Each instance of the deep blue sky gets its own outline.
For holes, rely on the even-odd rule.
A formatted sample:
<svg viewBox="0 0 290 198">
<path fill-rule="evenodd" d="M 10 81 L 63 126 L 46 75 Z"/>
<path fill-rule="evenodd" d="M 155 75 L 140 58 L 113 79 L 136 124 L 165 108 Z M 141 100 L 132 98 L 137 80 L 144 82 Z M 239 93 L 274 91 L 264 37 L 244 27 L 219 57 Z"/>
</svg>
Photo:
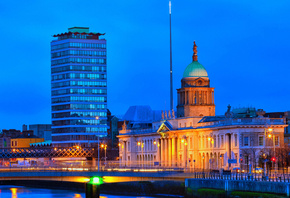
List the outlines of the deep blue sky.
<svg viewBox="0 0 290 198">
<path fill-rule="evenodd" d="M 124 114 L 130 105 L 150 105 L 153 109 L 160 110 L 169 109 L 169 29 L 168 0 L 149 0 L 145 1 L 129 0 L 56 0 L 48 0 L 44 1 L 34 0 L 0 1 L 0 17 L 1 57 L 0 88 L 1 92 L 0 103 L 0 129 L 16 128 L 20 129 L 22 124 L 50 123 L 50 47 L 51 35 L 66 32 L 68 27 L 79 26 L 89 27 L 92 32 L 106 33 L 108 56 L 108 106 L 112 113 L 119 115 Z M 268 112 L 273 111 L 285 111 L 290 110 L 289 98 L 290 94 L 289 78 L 290 26 L 290 0 L 269 1 L 261 0 L 254 1 L 250 0 L 237 1 L 229 0 L 186 0 L 180 1 L 172 0 L 173 63 L 174 91 L 174 98 L 176 102 L 176 89 L 180 87 L 180 82 L 184 70 L 191 61 L 193 40 L 196 40 L 198 47 L 199 62 L 204 65 L 208 72 L 211 82 L 211 86 L 215 87 L 216 114 L 224 114 L 229 103 L 234 107 L 252 106 L 258 108 L 262 108 Z"/>
</svg>

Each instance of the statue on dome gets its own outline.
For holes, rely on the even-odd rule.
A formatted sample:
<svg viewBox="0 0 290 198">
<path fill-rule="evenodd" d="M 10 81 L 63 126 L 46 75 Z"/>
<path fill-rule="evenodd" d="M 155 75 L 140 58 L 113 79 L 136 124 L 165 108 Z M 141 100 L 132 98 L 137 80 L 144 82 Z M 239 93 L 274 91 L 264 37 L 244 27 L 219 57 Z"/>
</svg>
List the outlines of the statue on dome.
<svg viewBox="0 0 290 198">
<path fill-rule="evenodd" d="M 165 118 L 167 121 L 168 116 L 167 118 L 167 111 L 165 111 Z"/>
<path fill-rule="evenodd" d="M 162 114 L 161 115 L 163 121 L 164 119 L 164 114 L 163 110 L 161 110 Z"/>
<path fill-rule="evenodd" d="M 197 52 L 197 46 L 194 40 L 194 45 L 193 49 L 194 55 L 197 55 L 198 50 Z"/>
<path fill-rule="evenodd" d="M 197 54 L 198 50 L 197 52 L 197 46 L 194 40 L 193 53 L 194 51 L 194 53 L 192 57 L 193 61 L 197 61 Z"/>
</svg>

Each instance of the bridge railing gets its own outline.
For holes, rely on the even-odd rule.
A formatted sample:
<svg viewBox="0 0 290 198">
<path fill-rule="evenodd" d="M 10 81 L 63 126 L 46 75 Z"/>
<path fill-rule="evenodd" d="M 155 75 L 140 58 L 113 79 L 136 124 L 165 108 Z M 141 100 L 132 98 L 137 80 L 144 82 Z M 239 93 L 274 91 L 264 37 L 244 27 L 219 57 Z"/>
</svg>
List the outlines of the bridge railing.
<svg viewBox="0 0 290 198">
<path fill-rule="evenodd" d="M 192 173 L 192 178 L 203 179 L 214 179 L 233 180 L 241 180 L 256 181 L 260 181 L 279 182 L 290 182 L 290 174 L 275 173 L 271 174 L 264 175 L 263 173 L 245 173 L 227 172 L 223 173 L 215 172 L 196 172 Z"/>
</svg>

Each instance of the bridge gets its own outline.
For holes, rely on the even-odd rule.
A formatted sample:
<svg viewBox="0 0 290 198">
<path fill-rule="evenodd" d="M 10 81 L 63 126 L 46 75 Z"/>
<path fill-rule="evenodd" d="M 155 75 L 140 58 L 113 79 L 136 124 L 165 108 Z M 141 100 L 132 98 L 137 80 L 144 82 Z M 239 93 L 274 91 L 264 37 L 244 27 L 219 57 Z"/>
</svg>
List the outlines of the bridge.
<svg viewBox="0 0 290 198">
<path fill-rule="evenodd" d="M 0 177 L 3 182 L 8 180 L 10 181 L 27 182 L 27 180 L 61 182 L 68 182 L 81 183 L 85 184 L 91 181 L 89 179 L 97 176 L 103 178 L 104 183 L 108 184 L 113 183 L 134 182 L 136 181 L 149 182 L 154 186 L 156 181 L 164 182 L 171 181 L 185 183 L 185 188 L 187 195 L 191 196 L 201 188 L 207 188 L 223 190 L 228 192 L 237 190 L 259 192 L 278 193 L 290 195 L 290 175 L 286 174 L 274 174 L 270 175 L 265 179 L 264 174 L 233 173 L 227 174 L 207 172 L 191 172 L 185 169 L 167 168 L 141 168 L 103 167 L 99 172 L 97 166 L 83 167 L 65 167 L 59 166 L 57 167 L 18 167 L 0 168 Z"/>
<path fill-rule="evenodd" d="M 0 159 L 15 158 L 56 158 L 61 157 L 61 158 L 65 157 L 69 158 L 74 157 L 93 157 L 97 156 L 96 149 L 91 147 L 83 147 L 85 148 L 77 147 L 54 147 L 56 148 L 50 147 L 31 147 L 27 148 L 0 148 Z"/>
</svg>

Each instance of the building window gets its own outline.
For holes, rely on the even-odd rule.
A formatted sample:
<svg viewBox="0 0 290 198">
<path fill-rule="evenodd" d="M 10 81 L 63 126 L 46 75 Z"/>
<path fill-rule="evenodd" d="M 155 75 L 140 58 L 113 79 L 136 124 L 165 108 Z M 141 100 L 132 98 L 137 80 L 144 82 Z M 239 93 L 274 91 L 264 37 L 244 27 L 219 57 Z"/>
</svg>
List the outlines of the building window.
<svg viewBox="0 0 290 198">
<path fill-rule="evenodd" d="M 12 148 L 14 145 L 14 141 L 12 141 Z"/>
<path fill-rule="evenodd" d="M 221 135 L 221 147 L 224 147 L 224 137 L 225 136 Z"/>
<path fill-rule="evenodd" d="M 209 140 L 208 142 L 208 136 L 206 136 L 206 148 L 208 148 L 208 144 Z"/>
<path fill-rule="evenodd" d="M 214 136 L 214 141 L 213 139 L 214 143 L 214 148 L 216 148 L 216 136 Z"/>
<path fill-rule="evenodd" d="M 186 124 L 187 123 L 184 124 L 185 128 L 187 127 Z"/>
<path fill-rule="evenodd" d="M 128 149 L 126 150 L 130 151 L 130 142 L 128 142 Z"/>
<path fill-rule="evenodd" d="M 263 136 L 259 136 L 259 146 L 263 146 L 264 138 Z"/>
<path fill-rule="evenodd" d="M 190 138 L 190 142 L 189 146 L 190 150 L 192 146 L 192 138 Z"/>
<path fill-rule="evenodd" d="M 277 136 L 275 136 L 275 146 L 278 146 L 279 144 L 279 137 Z"/>
<path fill-rule="evenodd" d="M 237 134 L 234 135 L 235 139 L 235 147 L 237 147 Z"/>
<path fill-rule="evenodd" d="M 179 128 L 181 128 L 181 122 L 179 125 Z"/>
<path fill-rule="evenodd" d="M 217 138 L 218 140 L 218 149 L 220 146 L 220 141 L 219 134 Z"/>
<path fill-rule="evenodd" d="M 17 146 L 17 141 L 15 141 L 15 146 Z"/>
<path fill-rule="evenodd" d="M 192 122 L 190 122 L 190 127 L 192 127 Z"/>
<path fill-rule="evenodd" d="M 244 138 L 244 146 L 249 146 L 249 137 L 247 136 L 245 137 Z"/>
</svg>

